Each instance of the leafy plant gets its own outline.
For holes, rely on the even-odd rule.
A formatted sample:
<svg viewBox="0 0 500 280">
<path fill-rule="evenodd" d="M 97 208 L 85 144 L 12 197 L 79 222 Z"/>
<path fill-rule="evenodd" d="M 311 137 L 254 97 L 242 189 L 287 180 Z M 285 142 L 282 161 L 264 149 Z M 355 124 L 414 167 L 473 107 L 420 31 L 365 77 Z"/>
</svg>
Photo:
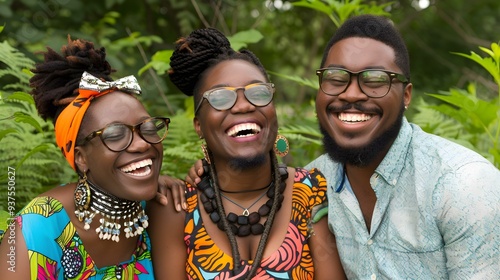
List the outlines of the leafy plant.
<svg viewBox="0 0 500 280">
<path fill-rule="evenodd" d="M 448 138 L 475 150 L 487 158 L 500 168 L 500 67 L 500 46 L 496 43 L 491 43 L 491 50 L 484 47 L 478 47 L 489 56 L 483 57 L 473 52 L 470 55 L 461 53 L 454 53 L 467 58 L 475 62 L 484 68 L 492 77 L 497 86 L 498 91 L 492 100 L 483 99 L 478 96 L 476 86 L 472 83 L 465 89 L 452 89 L 438 93 L 430 93 L 426 94 L 443 102 L 437 105 L 425 105 L 420 108 L 420 112 L 415 115 L 415 120 L 428 131 Z M 422 116 L 430 113 L 429 108 L 442 116 L 440 118 L 446 120 L 446 122 L 441 122 L 423 117 Z M 451 134 L 441 134 L 445 125 L 452 123 L 455 132 Z"/>
<path fill-rule="evenodd" d="M 367 14 L 386 15 L 390 15 L 384 10 L 392 4 L 392 1 L 384 4 L 378 4 L 371 1 L 367 4 L 363 4 L 361 0 L 346 1 L 328 0 L 302 0 L 297 2 L 293 2 L 292 5 L 299 7 L 303 7 L 315 10 L 322 13 L 326 14 L 337 28 L 346 20 L 353 15 Z"/>
<path fill-rule="evenodd" d="M 52 123 L 45 121 L 38 116 L 32 97 L 24 91 L 30 90 L 28 84 L 31 73 L 28 69 L 33 67 L 34 62 L 11 46 L 6 42 L 2 42 L 0 49 L 0 61 L 7 67 L 0 69 L 0 78 L 11 80 L 12 82 L 6 84 L 0 91 L 0 170 L 4 170 L 0 174 L 0 185 L 7 186 L 8 174 L 7 170 L 15 170 L 14 182 L 15 186 L 15 197 L 10 197 L 10 201 L 15 200 L 16 211 L 21 209 L 31 198 L 69 177 L 68 172 L 65 171 L 61 153 L 54 144 Z M 7 209 L 6 204 L 9 200 L 7 191 L 2 191 L 0 195 L 0 210 Z"/>
</svg>

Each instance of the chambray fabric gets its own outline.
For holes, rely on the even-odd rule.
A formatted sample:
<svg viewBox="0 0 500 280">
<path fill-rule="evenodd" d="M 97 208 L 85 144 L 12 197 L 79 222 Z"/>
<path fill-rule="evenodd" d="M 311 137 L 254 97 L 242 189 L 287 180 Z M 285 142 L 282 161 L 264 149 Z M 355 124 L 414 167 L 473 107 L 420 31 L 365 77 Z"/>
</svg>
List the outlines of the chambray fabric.
<svg viewBox="0 0 500 280">
<path fill-rule="evenodd" d="M 408 123 L 405 117 L 400 133 L 386 156 L 369 180 L 376 194 L 377 199 L 371 223 L 371 232 L 368 232 L 357 200 L 344 173 L 342 165 L 334 162 L 325 154 L 307 165 L 306 169 L 317 168 L 327 177 L 329 206 L 328 217 L 330 229 L 334 232 L 343 266 L 349 279 L 500 279 L 500 171 L 480 155 L 455 143 L 423 131 L 418 126 Z"/>
</svg>

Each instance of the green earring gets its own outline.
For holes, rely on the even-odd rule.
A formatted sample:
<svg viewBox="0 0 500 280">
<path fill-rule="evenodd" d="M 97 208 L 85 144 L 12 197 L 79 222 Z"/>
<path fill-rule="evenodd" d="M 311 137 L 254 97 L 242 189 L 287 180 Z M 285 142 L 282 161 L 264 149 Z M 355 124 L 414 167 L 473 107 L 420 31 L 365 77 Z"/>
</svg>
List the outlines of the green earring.
<svg viewBox="0 0 500 280">
<path fill-rule="evenodd" d="M 273 149 L 277 156 L 283 157 L 287 155 L 289 151 L 289 143 L 285 136 L 281 135 L 277 135 L 273 148 Z"/>
</svg>

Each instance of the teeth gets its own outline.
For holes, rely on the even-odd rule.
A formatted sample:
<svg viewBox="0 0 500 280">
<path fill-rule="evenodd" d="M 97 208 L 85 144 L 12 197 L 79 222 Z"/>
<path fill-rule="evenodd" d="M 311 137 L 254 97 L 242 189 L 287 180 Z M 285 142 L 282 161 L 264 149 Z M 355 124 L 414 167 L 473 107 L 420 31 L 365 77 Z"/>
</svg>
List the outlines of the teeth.
<svg viewBox="0 0 500 280">
<path fill-rule="evenodd" d="M 129 173 L 140 168 L 153 165 L 152 164 L 152 160 L 150 159 L 146 159 L 138 162 L 135 162 L 121 168 L 119 169 L 122 171 L 126 173 Z M 133 175 L 146 175 L 150 173 L 151 171 L 151 169 L 149 168 L 145 171 L 140 173 L 136 173 Z"/>
<path fill-rule="evenodd" d="M 253 123 L 245 123 L 243 124 L 239 124 L 234 126 L 228 130 L 227 134 L 232 137 L 242 137 L 254 135 L 260 132 L 262 130 L 261 129 L 257 124 Z M 243 134 L 239 134 L 244 131 L 247 133 Z"/>
<path fill-rule="evenodd" d="M 361 122 L 370 120 L 372 117 L 371 115 L 363 114 L 344 113 L 339 113 L 338 116 L 339 119 L 344 122 Z"/>
</svg>

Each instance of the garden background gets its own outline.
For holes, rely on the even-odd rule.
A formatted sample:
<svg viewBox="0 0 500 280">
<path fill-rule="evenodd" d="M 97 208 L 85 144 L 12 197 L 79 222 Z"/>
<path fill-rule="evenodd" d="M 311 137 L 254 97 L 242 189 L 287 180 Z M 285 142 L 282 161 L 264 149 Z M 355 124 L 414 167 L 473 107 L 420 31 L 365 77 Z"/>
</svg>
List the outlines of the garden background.
<svg viewBox="0 0 500 280">
<path fill-rule="evenodd" d="M 280 125 L 280 133 L 288 137 L 291 145 L 290 154 L 282 160 L 293 166 L 303 166 L 322 153 L 321 139 L 314 111 L 314 99 L 318 88 L 314 69 L 318 68 L 324 47 L 336 28 L 348 17 L 365 13 L 384 14 L 392 19 L 406 41 L 410 52 L 412 77 L 414 87 L 412 104 L 406 116 L 425 130 L 450 139 L 477 151 L 500 168 L 499 134 L 500 130 L 500 47 L 500 2 L 496 0 L 463 1 L 459 0 L 346 1 L 318 0 L 305 1 L 171 0 L 0 0 L 0 214 L 10 216 L 32 198 L 47 189 L 77 179 L 55 145 L 52 123 L 38 117 L 30 96 L 28 82 L 33 64 L 43 59 L 36 51 L 43 51 L 47 46 L 57 50 L 68 41 L 66 37 L 88 39 L 106 48 L 109 61 L 117 71 L 113 78 L 136 74 L 143 89 L 142 98 L 151 114 L 170 117 L 172 121 L 164 147 L 163 173 L 183 178 L 194 161 L 202 156 L 199 140 L 192 127 L 193 103 L 169 82 L 166 73 L 174 41 L 195 29 L 209 26 L 220 29 L 229 37 L 234 48 L 246 47 L 256 54 L 270 73 L 277 90 L 275 98 Z"/>
</svg>

